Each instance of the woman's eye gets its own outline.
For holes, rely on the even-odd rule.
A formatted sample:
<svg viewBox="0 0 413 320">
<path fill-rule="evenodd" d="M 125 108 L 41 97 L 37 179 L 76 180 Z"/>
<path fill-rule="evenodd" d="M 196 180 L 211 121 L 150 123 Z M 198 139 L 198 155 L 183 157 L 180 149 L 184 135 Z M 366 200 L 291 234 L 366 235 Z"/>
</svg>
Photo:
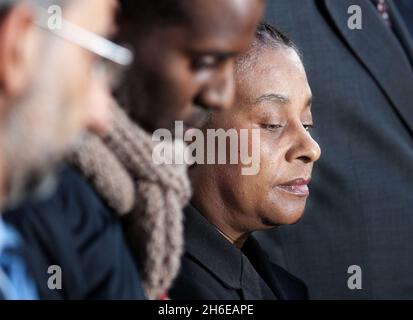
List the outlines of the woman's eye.
<svg viewBox="0 0 413 320">
<path fill-rule="evenodd" d="M 303 128 L 304 127 L 306 131 L 309 131 L 315 127 L 311 124 L 303 124 Z"/>
<path fill-rule="evenodd" d="M 283 127 L 282 125 L 276 124 L 261 124 L 261 127 L 265 129 L 270 131 L 274 131 Z"/>
</svg>

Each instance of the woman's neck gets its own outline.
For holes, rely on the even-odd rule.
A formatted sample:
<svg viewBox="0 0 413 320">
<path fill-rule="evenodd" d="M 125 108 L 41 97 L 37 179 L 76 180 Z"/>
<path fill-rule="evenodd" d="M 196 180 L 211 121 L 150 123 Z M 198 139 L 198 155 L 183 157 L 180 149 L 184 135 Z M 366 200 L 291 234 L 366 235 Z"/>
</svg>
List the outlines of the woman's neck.
<svg viewBox="0 0 413 320">
<path fill-rule="evenodd" d="M 204 217 L 219 231 L 222 236 L 239 249 L 243 246 L 246 240 L 249 236 L 251 232 L 245 232 L 236 229 L 238 213 L 236 212 L 231 212 L 229 208 L 225 204 L 225 200 L 217 187 L 214 175 L 208 174 L 202 170 L 204 168 L 194 168 L 189 171 L 192 183 L 194 187 L 194 194 L 192 202 Z"/>
<path fill-rule="evenodd" d="M 215 201 L 209 196 L 203 197 L 202 195 L 198 197 L 195 195 L 193 199 L 193 203 L 200 212 L 210 223 L 214 225 L 218 232 L 228 241 L 239 249 L 243 246 L 250 234 L 250 232 L 241 232 L 236 230 L 233 226 L 234 223 L 231 223 L 231 217 L 236 215 L 229 213 L 225 207 L 222 201 Z"/>
<path fill-rule="evenodd" d="M 245 242 L 248 238 L 250 235 L 250 233 L 246 233 L 241 235 L 237 238 L 234 238 L 230 236 L 225 233 L 219 228 L 215 225 L 215 227 L 220 234 L 224 237 L 232 244 L 237 248 L 240 249 L 242 248 Z"/>
</svg>

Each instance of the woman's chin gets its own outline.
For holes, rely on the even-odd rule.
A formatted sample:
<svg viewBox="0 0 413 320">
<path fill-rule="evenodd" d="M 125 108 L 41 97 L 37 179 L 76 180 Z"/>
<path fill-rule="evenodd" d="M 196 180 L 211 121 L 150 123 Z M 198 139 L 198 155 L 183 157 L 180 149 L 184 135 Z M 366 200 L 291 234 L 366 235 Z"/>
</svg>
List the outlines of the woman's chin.
<svg viewBox="0 0 413 320">
<path fill-rule="evenodd" d="M 271 214 L 270 214 L 263 218 L 262 219 L 263 224 L 269 227 L 273 227 L 287 225 L 291 225 L 295 224 L 299 222 L 303 216 L 304 212 L 304 207 L 300 207 L 302 208 L 298 208 L 295 210 L 289 210 L 288 213 L 285 209 L 282 213 L 275 214 L 277 215 Z"/>
</svg>

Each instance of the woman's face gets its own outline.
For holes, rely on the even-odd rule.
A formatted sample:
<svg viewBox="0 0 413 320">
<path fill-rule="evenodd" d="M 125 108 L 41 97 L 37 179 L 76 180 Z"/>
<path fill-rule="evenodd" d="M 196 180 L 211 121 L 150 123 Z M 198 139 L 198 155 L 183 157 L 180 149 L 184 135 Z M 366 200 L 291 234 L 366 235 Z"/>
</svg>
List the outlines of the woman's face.
<svg viewBox="0 0 413 320">
<path fill-rule="evenodd" d="M 260 172 L 254 176 L 241 175 L 242 164 L 236 165 L 214 165 L 198 167 L 194 170 L 202 170 L 204 177 L 212 177 L 226 208 L 225 219 L 240 232 L 247 232 L 285 224 L 296 223 L 302 216 L 309 193 L 308 187 L 314 163 L 320 156 L 320 148 L 312 138 L 310 132 L 313 124 L 311 110 L 311 92 L 303 66 L 296 52 L 291 49 L 261 49 L 255 62 L 240 67 L 236 73 L 236 97 L 234 109 L 213 115 L 209 128 L 260 129 Z"/>
</svg>

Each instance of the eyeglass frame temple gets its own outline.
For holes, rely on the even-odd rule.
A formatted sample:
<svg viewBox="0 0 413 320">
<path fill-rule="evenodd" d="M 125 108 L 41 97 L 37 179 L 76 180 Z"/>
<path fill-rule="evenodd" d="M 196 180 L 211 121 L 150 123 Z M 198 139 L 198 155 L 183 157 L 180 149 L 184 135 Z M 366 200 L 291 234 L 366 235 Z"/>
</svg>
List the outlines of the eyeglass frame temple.
<svg viewBox="0 0 413 320">
<path fill-rule="evenodd" d="M 62 23 L 60 28 L 52 28 L 48 26 L 47 21 L 48 16 L 46 12 L 43 8 L 38 8 L 39 18 L 35 20 L 35 24 L 39 27 L 50 32 L 55 35 L 93 53 L 117 64 L 123 66 L 127 66 L 131 64 L 134 58 L 132 51 L 81 27 L 69 22 L 62 18 Z"/>
</svg>

